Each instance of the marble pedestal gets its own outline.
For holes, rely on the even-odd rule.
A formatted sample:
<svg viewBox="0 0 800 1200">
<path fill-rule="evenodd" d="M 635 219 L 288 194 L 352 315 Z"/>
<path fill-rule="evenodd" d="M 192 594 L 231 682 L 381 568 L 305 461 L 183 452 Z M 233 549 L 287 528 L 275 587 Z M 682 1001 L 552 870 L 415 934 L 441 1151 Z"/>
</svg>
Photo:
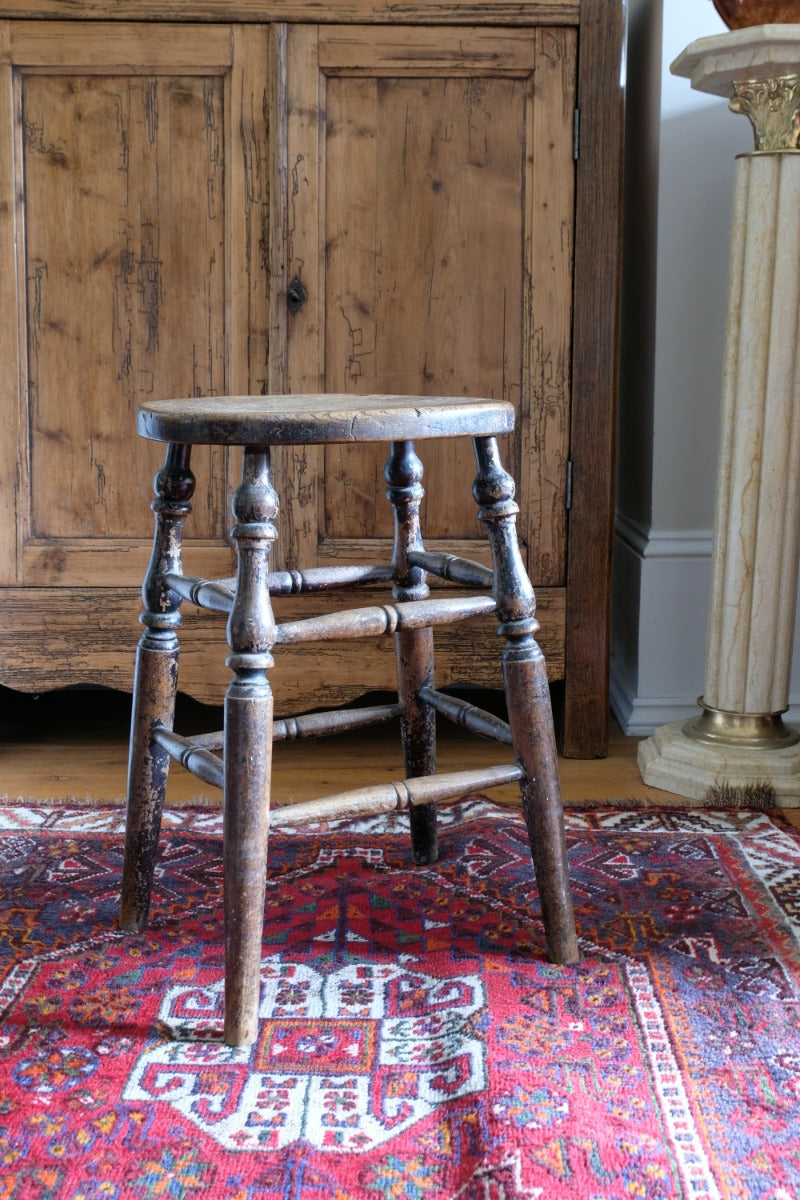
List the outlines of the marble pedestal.
<svg viewBox="0 0 800 1200">
<path fill-rule="evenodd" d="M 672 65 L 673 73 L 688 76 L 695 88 L 728 97 L 732 111 L 746 114 L 754 127 L 756 149 L 736 160 L 725 353 L 722 393 L 720 462 L 718 471 L 707 651 L 701 713 L 693 720 L 664 726 L 639 746 L 639 765 L 644 782 L 707 804 L 800 805 L 800 733 L 783 724 L 782 713 L 787 709 L 800 555 L 800 197 L 800 25 L 772 25 L 740 30 L 692 43 Z"/>
</svg>

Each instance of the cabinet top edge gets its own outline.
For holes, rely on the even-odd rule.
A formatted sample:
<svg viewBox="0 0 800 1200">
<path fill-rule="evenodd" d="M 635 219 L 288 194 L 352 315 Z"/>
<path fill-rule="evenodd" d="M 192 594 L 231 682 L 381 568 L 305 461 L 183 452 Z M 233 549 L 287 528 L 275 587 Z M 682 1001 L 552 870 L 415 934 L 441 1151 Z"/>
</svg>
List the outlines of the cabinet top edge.
<svg viewBox="0 0 800 1200">
<path fill-rule="evenodd" d="M 0 18 L 121 21 L 144 20 L 159 22 L 270 22 L 432 24 L 462 23 L 479 24 L 579 24 L 582 0 L 420 0 L 270 0 L 175 0 L 165 3 L 161 0 L 119 0 L 112 4 L 107 0 L 1 0 Z"/>
</svg>

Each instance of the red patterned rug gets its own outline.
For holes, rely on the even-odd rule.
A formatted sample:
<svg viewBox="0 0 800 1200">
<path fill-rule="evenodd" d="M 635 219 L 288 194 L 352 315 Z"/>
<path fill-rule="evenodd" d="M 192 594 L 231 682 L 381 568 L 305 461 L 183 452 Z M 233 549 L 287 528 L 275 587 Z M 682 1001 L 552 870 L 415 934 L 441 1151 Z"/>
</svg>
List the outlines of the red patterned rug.
<svg viewBox="0 0 800 1200">
<path fill-rule="evenodd" d="M 218 1037 L 221 992 L 220 831 L 217 814 L 168 812 L 151 928 L 143 935 L 122 935 L 114 928 L 122 843 L 120 812 L 14 805 L 0 812 L 0 1200 L 117 1200 L 123 1198 L 302 1200 L 477 1200 L 754 1197 L 800 1198 L 800 836 L 777 817 L 741 812 L 571 812 L 566 820 L 584 960 L 574 969 L 547 966 L 523 824 L 518 815 L 476 800 L 442 814 L 442 858 L 434 868 L 413 868 L 402 817 L 275 834 L 271 846 L 260 1037 L 249 1053 L 224 1047 Z"/>
</svg>

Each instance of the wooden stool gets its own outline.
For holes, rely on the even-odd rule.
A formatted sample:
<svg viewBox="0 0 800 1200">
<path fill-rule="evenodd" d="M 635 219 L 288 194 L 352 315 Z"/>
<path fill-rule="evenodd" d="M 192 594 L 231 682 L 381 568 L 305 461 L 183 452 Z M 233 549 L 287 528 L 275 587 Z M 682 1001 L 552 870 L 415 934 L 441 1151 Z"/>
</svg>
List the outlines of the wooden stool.
<svg viewBox="0 0 800 1200">
<path fill-rule="evenodd" d="M 269 826 L 379 811 L 408 810 L 414 861 L 429 864 L 437 858 L 436 803 L 513 780 L 519 780 L 551 961 L 565 965 L 579 960 L 569 884 L 558 773 L 545 662 L 536 641 L 535 599 L 517 545 L 513 480 L 501 465 L 495 435 L 513 429 L 513 406 L 500 401 L 389 396 L 310 395 L 207 398 L 147 403 L 138 412 L 138 430 L 144 437 L 169 442 L 165 464 L 155 480 L 156 539 L 143 590 L 145 609 L 135 671 L 121 915 L 122 928 L 136 931 L 146 924 L 169 761 L 174 758 L 201 779 L 224 789 L 225 1042 L 246 1046 L 256 1038 Z M 270 479 L 271 445 L 390 441 L 386 476 L 395 525 L 394 559 L 387 566 L 312 568 L 302 572 L 268 571 L 279 501 Z M 268 673 L 275 648 L 317 640 L 367 637 L 391 633 L 395 638 L 398 686 L 397 704 L 274 720 Z M 395 717 L 400 719 L 406 779 L 269 811 L 272 741 L 331 733 Z M 422 469 L 412 439 L 471 435 L 478 467 L 473 492 L 492 549 L 493 569 L 451 555 L 425 552 L 419 529 Z M 183 575 L 180 538 L 195 483 L 189 467 L 192 443 L 244 446 L 242 481 L 232 501 L 238 573 L 233 579 L 210 581 Z M 172 731 L 177 686 L 179 609 L 183 599 L 227 614 L 228 663 L 233 673 L 225 696 L 223 733 L 184 739 Z M 463 701 L 435 691 L 433 675 L 433 627 L 491 612 L 499 621 L 509 725 Z M 435 775 L 435 724 L 437 712 L 480 734 L 512 746 L 517 761 L 506 766 Z M 269 596 L 379 582 L 391 583 L 393 602 L 276 624 Z M 479 596 L 430 598 L 425 573 L 484 591 Z"/>
</svg>

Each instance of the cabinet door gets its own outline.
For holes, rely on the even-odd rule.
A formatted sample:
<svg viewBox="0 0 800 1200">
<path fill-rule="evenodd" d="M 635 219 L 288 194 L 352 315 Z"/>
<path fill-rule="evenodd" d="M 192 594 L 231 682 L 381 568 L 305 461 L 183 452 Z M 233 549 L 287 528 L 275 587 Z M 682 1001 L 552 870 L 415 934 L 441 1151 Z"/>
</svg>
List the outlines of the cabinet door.
<svg viewBox="0 0 800 1200">
<path fill-rule="evenodd" d="M 267 200 L 264 101 L 268 41 L 265 30 L 191 26 L 83 25 L 4 22 L 2 70 L 11 86 L 3 88 L 3 218 L 16 252 L 17 278 L 4 266 L 5 313 L 19 312 L 19 353 L 4 360 L 20 363 L 18 379 L 4 372 L 2 406 L 5 427 L 17 434 L 5 443 L 4 490 L 16 495 L 16 522 L 3 526 L 2 583 L 37 587 L 140 583 L 153 531 L 147 500 L 164 448 L 135 438 L 136 403 L 151 396 L 196 395 L 264 389 L 266 372 L 266 287 L 260 251 Z M 202 569 L 228 571 L 226 465 L 220 452 L 196 451 L 200 490 L 189 532 Z"/>
<path fill-rule="evenodd" d="M 521 508 L 519 527 L 530 573 L 538 586 L 560 588 L 565 580 L 565 494 L 569 440 L 574 167 L 573 140 L 576 36 L 571 28 L 289 27 L 277 49 L 286 82 L 285 189 L 286 282 L 297 276 L 309 297 L 296 315 L 286 315 L 283 358 L 274 344 L 273 383 L 293 390 L 501 396 L 517 408 L 518 428 L 505 447 L 506 460 L 518 483 Z M 390 553 L 391 515 L 383 496 L 386 447 L 332 448 L 307 454 L 283 520 L 289 560 L 371 560 Z M 487 554 L 469 490 L 476 471 L 470 443 L 461 441 L 418 445 L 427 472 L 424 526 L 428 548 L 444 545 L 481 560 Z M 286 311 L 284 299 L 275 294 L 275 311 Z"/>
<path fill-rule="evenodd" d="M 265 247 L 268 203 L 266 104 L 269 39 L 264 27 L 34 22 L 1 22 L 0 27 L 0 244 L 3 311 L 7 317 L 2 335 L 0 490 L 7 511 L 0 527 L 0 647 L 6 684 L 39 687 L 97 677 L 117 683 L 129 677 L 139 589 L 152 542 L 151 483 L 165 449 L 135 436 L 134 409 L 143 398 L 265 390 L 268 322 Z M 200 447 L 194 454 L 198 488 L 187 533 L 192 569 L 215 576 L 231 572 L 227 455 Z"/>
</svg>

